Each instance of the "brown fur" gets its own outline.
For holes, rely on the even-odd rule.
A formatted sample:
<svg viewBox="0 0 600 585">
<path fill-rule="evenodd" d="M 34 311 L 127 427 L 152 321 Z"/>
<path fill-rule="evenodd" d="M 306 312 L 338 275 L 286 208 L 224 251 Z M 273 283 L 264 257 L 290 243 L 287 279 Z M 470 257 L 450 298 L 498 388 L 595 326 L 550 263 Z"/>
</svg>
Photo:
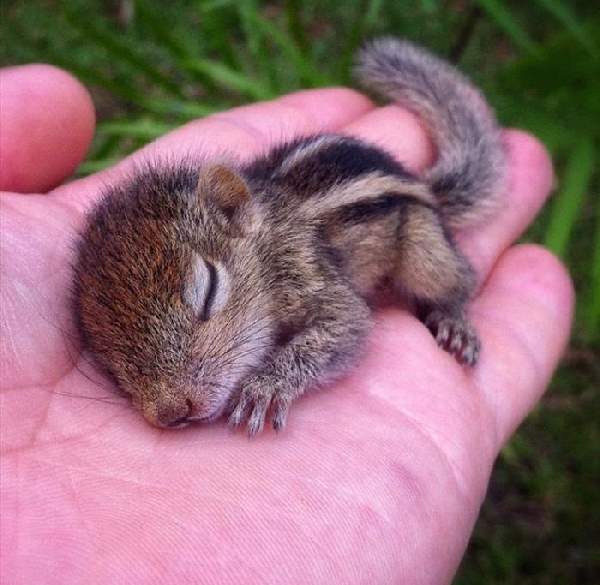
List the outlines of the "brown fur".
<svg viewBox="0 0 600 585">
<path fill-rule="evenodd" d="M 483 194 L 492 193 L 497 170 L 482 172 L 488 163 L 502 160 L 494 124 L 479 109 L 475 115 L 468 114 L 471 103 L 454 99 L 470 93 L 465 80 L 420 50 L 403 46 L 399 53 L 386 53 L 377 45 L 376 64 L 363 57 L 363 67 L 380 81 L 382 72 L 398 76 L 389 82 L 395 93 L 402 85 L 404 68 L 408 84 L 422 83 L 418 92 L 411 86 L 409 105 L 415 106 L 416 95 L 429 118 L 439 116 L 432 128 L 441 148 L 452 148 L 423 179 L 413 175 L 382 150 L 348 137 L 321 134 L 282 145 L 243 168 L 225 164 L 158 164 L 141 169 L 128 182 L 110 189 L 92 215 L 80 242 L 74 281 L 74 308 L 86 346 L 154 426 L 175 427 L 215 419 L 227 412 L 232 425 L 246 424 L 251 435 L 261 430 L 270 408 L 274 428 L 283 427 L 291 402 L 308 389 L 334 378 L 349 367 L 372 323 L 367 302 L 385 281 L 415 302 L 421 317 L 442 347 L 468 366 L 477 363 L 480 341 L 465 317 L 465 306 L 476 283 L 471 267 L 457 249 L 447 228 L 472 212 L 479 184 Z M 484 159 L 479 161 L 468 142 L 479 137 Z M 439 104 L 439 94 L 454 96 L 451 112 Z M 456 121 L 466 120 L 467 131 L 457 129 Z M 457 180 L 460 169 L 469 176 L 466 181 Z M 415 77 L 414 63 L 423 67 Z"/>
<path fill-rule="evenodd" d="M 462 299 L 468 296 L 473 283 L 471 272 L 465 260 L 457 253 L 439 221 L 437 214 L 430 209 L 417 205 L 408 205 L 405 214 L 400 236 L 394 271 L 394 279 L 405 290 L 414 297 L 434 303 L 445 304 L 449 299 L 458 297 Z"/>
</svg>

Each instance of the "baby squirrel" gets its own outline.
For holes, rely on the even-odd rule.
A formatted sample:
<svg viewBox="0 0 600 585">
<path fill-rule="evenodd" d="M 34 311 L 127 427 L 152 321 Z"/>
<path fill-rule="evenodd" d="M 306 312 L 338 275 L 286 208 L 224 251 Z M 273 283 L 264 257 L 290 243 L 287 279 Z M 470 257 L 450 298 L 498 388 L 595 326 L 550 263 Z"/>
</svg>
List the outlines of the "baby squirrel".
<svg viewBox="0 0 600 585">
<path fill-rule="evenodd" d="M 193 421 L 212 421 L 227 413 L 231 425 L 246 424 L 251 436 L 262 429 L 269 410 L 274 429 L 284 427 L 291 403 L 308 389 L 331 380 L 349 368 L 371 327 L 370 300 L 383 282 L 414 302 L 418 314 L 441 346 L 463 364 L 475 365 L 481 344 L 464 311 L 475 285 L 474 271 L 454 243 L 449 231 L 479 217 L 501 189 L 504 156 L 497 122 L 480 93 L 455 68 L 407 41 L 381 38 L 360 51 L 356 70 L 359 80 L 368 88 L 411 109 L 425 120 L 438 150 L 437 161 L 421 176 L 414 176 L 382 149 L 348 136 L 320 134 L 284 143 L 249 164 L 148 164 L 124 184 L 110 188 L 91 215 L 79 243 L 73 286 L 74 309 L 84 344 L 152 424 L 161 427 L 183 427 Z"/>
</svg>

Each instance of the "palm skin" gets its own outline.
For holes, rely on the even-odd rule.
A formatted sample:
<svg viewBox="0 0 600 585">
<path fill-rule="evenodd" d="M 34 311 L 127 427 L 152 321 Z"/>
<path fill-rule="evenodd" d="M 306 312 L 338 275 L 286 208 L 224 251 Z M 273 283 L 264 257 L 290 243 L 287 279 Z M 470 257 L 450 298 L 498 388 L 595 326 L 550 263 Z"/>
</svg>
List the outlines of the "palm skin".
<svg viewBox="0 0 600 585">
<path fill-rule="evenodd" d="M 19 194 L 57 184 L 83 156 L 93 128 L 93 111 L 86 93 L 75 81 L 53 68 L 38 66 L 4 71 L 2 115 L 3 129 L 1 183 L 15 193 L 2 193 L 1 486 L 1 583 L 79 583 L 336 584 L 440 584 L 450 582 L 462 557 L 499 449 L 543 392 L 568 337 L 573 301 L 571 284 L 563 268 L 550 254 L 534 246 L 511 246 L 541 206 L 553 180 L 547 154 L 534 139 L 514 130 L 506 133 L 511 172 L 504 205 L 494 219 L 458 237 L 484 283 L 470 309 L 484 345 L 480 364 L 470 372 L 438 348 L 426 328 L 401 308 L 384 310 L 356 368 L 331 388 L 302 398 L 293 407 L 287 429 L 278 435 L 269 429 L 253 440 L 221 423 L 172 431 L 152 429 L 81 356 L 67 304 L 73 241 L 85 213 L 107 181 L 116 180 L 136 158 L 201 150 L 208 155 L 226 150 L 247 158 L 281 137 L 320 131 L 345 131 L 383 145 L 411 168 L 420 169 L 432 159 L 431 148 L 416 118 L 395 106 L 375 109 L 363 96 L 343 88 L 304 92 L 197 121 L 169 134 L 106 173 L 70 183 L 42 195 Z M 26 109 L 18 94 L 33 83 L 44 87 L 40 95 L 30 90 Z"/>
</svg>

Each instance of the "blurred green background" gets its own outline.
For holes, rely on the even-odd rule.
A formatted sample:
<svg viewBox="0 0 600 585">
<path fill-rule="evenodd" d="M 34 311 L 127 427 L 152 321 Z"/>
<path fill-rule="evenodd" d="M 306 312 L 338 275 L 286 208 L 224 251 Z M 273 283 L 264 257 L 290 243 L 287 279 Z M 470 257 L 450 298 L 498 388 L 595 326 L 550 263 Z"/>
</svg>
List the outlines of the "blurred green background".
<svg viewBox="0 0 600 585">
<path fill-rule="evenodd" d="M 506 0 L 290 0 L 282 2 L 260 2 L 255 0 L 159 1 L 28 0 L 3 2 L 1 63 L 50 62 L 72 71 L 91 89 L 100 118 L 93 148 L 78 172 L 84 174 L 105 167 L 136 148 L 188 120 L 253 100 L 267 99 L 295 89 L 351 83 L 349 72 L 353 53 L 363 39 L 383 34 L 399 35 L 420 42 L 461 66 L 485 91 L 504 124 L 526 128 L 540 137 L 553 154 L 558 174 L 558 190 L 525 239 L 546 244 L 569 265 L 578 292 L 577 316 L 572 342 L 548 394 L 501 455 L 472 541 L 456 581 L 458 585 L 483 584 L 555 585 L 600 584 L 600 196 L 600 8 L 597 2 L 565 0 L 510 1 Z"/>
</svg>

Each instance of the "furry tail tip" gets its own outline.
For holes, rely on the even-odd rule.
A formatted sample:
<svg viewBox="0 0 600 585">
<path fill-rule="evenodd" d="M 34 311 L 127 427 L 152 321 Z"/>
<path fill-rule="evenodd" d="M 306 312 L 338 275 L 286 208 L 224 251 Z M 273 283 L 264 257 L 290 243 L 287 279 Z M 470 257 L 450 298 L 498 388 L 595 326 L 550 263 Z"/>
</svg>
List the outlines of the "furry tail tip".
<svg viewBox="0 0 600 585">
<path fill-rule="evenodd" d="M 425 178 L 439 201 L 442 212 L 450 225 L 461 226 L 472 222 L 485 214 L 486 209 L 494 208 L 503 183 L 505 163 L 500 131 L 494 115 L 482 95 L 465 76 L 451 65 L 427 51 L 407 41 L 391 38 L 382 38 L 369 43 L 359 52 L 354 73 L 364 87 L 411 110 L 423 119 L 437 148 L 438 156 L 433 166 L 425 172 Z"/>
</svg>

